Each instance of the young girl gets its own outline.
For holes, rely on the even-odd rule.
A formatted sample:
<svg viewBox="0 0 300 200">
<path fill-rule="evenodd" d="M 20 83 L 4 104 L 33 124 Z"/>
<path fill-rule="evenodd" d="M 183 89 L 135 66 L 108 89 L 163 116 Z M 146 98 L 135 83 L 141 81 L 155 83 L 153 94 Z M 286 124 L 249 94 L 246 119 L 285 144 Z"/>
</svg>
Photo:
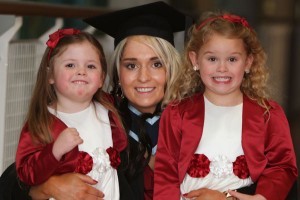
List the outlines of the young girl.
<svg viewBox="0 0 300 200">
<path fill-rule="evenodd" d="M 52 175 L 70 172 L 77 172 L 90 175 L 97 182 L 96 187 L 104 193 L 106 199 L 119 199 L 119 187 L 116 168 L 120 163 L 119 152 L 125 148 L 127 139 L 112 101 L 112 98 L 101 90 L 107 71 L 107 65 L 101 44 L 91 35 L 75 29 L 62 29 L 50 35 L 47 45 L 38 73 L 35 87 L 27 117 L 27 121 L 22 130 L 16 156 L 16 167 L 20 180 L 29 185 L 37 185 L 43 183 Z"/>
<path fill-rule="evenodd" d="M 237 198 L 242 200 L 253 199 L 284 200 L 297 176 L 297 170 L 294 151 L 288 123 L 283 110 L 277 103 L 267 98 L 266 88 L 267 72 L 265 66 L 266 56 L 254 30 L 250 26 L 244 18 L 227 13 L 209 13 L 204 15 L 199 24 L 195 24 L 190 31 L 190 38 L 186 46 L 185 53 L 186 70 L 185 74 L 181 74 L 182 80 L 178 82 L 173 92 L 183 91 L 178 98 L 178 102 L 170 104 L 164 111 L 161 118 L 155 168 L 155 177 L 154 200 L 175 199 L 233 199 Z M 182 99 L 185 96 L 189 96 L 195 91 L 200 91 L 189 98 Z"/>
</svg>

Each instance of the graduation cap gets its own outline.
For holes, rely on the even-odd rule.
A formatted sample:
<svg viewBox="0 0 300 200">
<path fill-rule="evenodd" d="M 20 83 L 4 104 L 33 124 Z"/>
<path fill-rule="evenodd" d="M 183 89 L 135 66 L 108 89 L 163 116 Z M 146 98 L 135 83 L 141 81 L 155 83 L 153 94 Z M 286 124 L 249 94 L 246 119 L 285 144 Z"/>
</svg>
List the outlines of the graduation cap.
<svg viewBox="0 0 300 200">
<path fill-rule="evenodd" d="M 114 43 L 115 47 L 120 41 L 129 36 L 138 35 L 146 35 L 163 38 L 168 41 L 174 46 L 174 37 L 172 33 L 185 30 L 185 15 L 174 8 L 163 2 L 160 1 L 152 3 L 130 8 L 120 10 L 102 15 L 84 19 L 85 22 L 99 30 L 111 36 L 115 39 Z"/>
</svg>

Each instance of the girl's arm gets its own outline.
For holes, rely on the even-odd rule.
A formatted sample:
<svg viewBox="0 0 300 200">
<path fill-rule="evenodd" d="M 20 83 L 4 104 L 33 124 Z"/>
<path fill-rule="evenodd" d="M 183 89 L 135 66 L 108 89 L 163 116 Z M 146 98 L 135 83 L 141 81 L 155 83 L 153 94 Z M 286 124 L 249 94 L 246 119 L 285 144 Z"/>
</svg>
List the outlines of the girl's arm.
<svg viewBox="0 0 300 200">
<path fill-rule="evenodd" d="M 296 163 L 296 159 L 290 132 L 289 125 L 283 110 L 276 102 L 270 102 L 272 107 L 270 111 L 270 117 L 267 122 L 266 136 L 265 147 L 265 154 L 267 158 L 268 162 L 265 168 L 262 173 L 258 179 L 257 184 L 256 194 L 260 194 L 267 199 L 277 200 L 285 199 L 289 191 L 297 177 L 298 173 Z"/>
<path fill-rule="evenodd" d="M 154 179 L 154 200 L 160 200 L 171 199 L 173 200 L 180 199 L 180 187 L 178 171 L 178 163 L 176 159 L 176 152 L 179 152 L 179 142 L 174 131 L 175 127 L 172 127 L 172 120 L 178 119 L 178 117 L 174 116 L 174 112 L 169 105 L 163 112 L 160 121 L 159 130 L 158 147 L 155 160 Z"/>
<path fill-rule="evenodd" d="M 29 132 L 22 132 L 20 137 L 20 141 L 17 149 L 16 158 L 16 167 L 17 173 L 21 181 L 30 186 L 40 184 L 47 180 L 55 171 L 59 167 L 60 163 L 55 157 L 52 152 L 53 142 L 45 145 L 39 144 L 34 144 L 31 139 Z"/>
<path fill-rule="evenodd" d="M 58 161 L 55 157 L 52 152 L 53 142 L 48 144 L 44 145 L 34 140 L 32 137 L 27 125 L 26 123 L 21 132 L 16 154 L 16 167 L 17 173 L 21 181 L 29 185 L 37 185 L 42 183 L 46 181 L 55 171 L 62 163 Z M 53 126 L 55 130 L 53 133 L 54 136 L 57 135 L 67 128 L 66 126 L 59 121 L 55 121 Z"/>
</svg>

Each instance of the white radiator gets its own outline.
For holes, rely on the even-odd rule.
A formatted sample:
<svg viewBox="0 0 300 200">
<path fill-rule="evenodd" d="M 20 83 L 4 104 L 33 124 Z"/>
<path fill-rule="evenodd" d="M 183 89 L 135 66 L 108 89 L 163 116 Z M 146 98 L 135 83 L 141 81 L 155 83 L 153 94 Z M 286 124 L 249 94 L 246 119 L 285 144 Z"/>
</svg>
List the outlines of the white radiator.
<svg viewBox="0 0 300 200">
<path fill-rule="evenodd" d="M 28 104 L 30 100 L 33 87 L 35 80 L 36 74 L 45 46 L 43 42 L 39 39 L 27 40 L 19 40 L 13 39 L 14 36 L 18 31 L 22 24 L 22 17 L 15 17 L 14 19 L 15 23 L 0 36 L 0 89 L 0 174 L 12 163 L 15 161 L 15 155 L 21 129 L 23 125 L 26 113 L 28 109 Z M 8 19 L 8 16 L 0 16 L 0 21 Z"/>
<path fill-rule="evenodd" d="M 42 56 L 43 50 L 41 52 L 40 49 L 45 47 L 41 42 L 35 40 L 33 41 L 14 41 L 9 44 L 8 57 L 7 77 L 6 92 L 5 115 L 4 119 L 5 121 L 4 131 L 3 156 L 3 170 L 15 160 L 15 155 L 21 129 L 23 125 L 26 113 L 28 109 L 28 104 L 30 100 L 32 92 L 33 87 L 35 83 L 36 71 L 37 70 Z"/>
</svg>

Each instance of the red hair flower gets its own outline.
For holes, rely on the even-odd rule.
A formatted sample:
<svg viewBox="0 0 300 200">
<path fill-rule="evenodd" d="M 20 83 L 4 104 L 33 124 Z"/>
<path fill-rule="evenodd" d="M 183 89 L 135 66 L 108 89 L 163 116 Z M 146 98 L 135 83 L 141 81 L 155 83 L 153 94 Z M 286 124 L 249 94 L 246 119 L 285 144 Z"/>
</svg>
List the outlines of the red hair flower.
<svg viewBox="0 0 300 200">
<path fill-rule="evenodd" d="M 120 156 L 118 151 L 115 149 L 111 147 L 110 147 L 106 149 L 107 154 L 108 153 L 110 161 L 111 166 L 116 169 L 120 164 L 121 162 Z"/>
<path fill-rule="evenodd" d="M 92 170 L 93 164 L 93 160 L 91 156 L 86 152 L 80 151 L 78 156 L 77 165 L 75 171 L 77 173 L 86 174 Z"/>
<path fill-rule="evenodd" d="M 205 177 L 210 171 L 209 167 L 210 163 L 210 160 L 203 154 L 194 154 L 193 157 L 190 162 L 187 172 L 190 176 L 196 178 Z"/>
<path fill-rule="evenodd" d="M 222 17 L 222 18 L 235 23 L 240 23 L 245 27 L 250 28 L 250 26 L 248 22 L 247 23 L 246 19 L 239 16 L 235 15 L 224 14 Z"/>
<path fill-rule="evenodd" d="M 250 174 L 249 171 L 247 164 L 246 159 L 244 155 L 241 155 L 236 158 L 235 162 L 233 162 L 233 173 L 241 179 L 245 179 L 249 177 Z"/>
<path fill-rule="evenodd" d="M 235 23 L 239 23 L 243 25 L 243 26 L 248 28 L 251 29 L 252 29 L 250 25 L 249 24 L 246 19 L 236 15 L 229 14 L 225 14 L 220 16 L 209 18 L 202 22 L 196 29 L 199 30 L 203 27 L 209 22 L 216 21 L 214 20 L 220 19 L 224 19 L 231 22 Z"/>
<path fill-rule="evenodd" d="M 67 35 L 74 35 L 80 33 L 80 30 L 71 28 L 67 29 L 59 29 L 59 30 L 55 32 L 50 35 L 49 34 L 49 39 L 46 43 L 48 47 L 53 49 L 54 48 L 55 48 L 60 39 Z"/>
<path fill-rule="evenodd" d="M 57 31 L 49 35 L 49 38 L 46 44 L 50 49 L 48 56 L 48 60 L 49 60 L 52 50 L 56 47 L 61 38 L 65 37 L 67 35 L 75 35 L 80 33 L 81 31 L 77 29 L 71 28 L 67 29 L 60 29 Z"/>
</svg>

